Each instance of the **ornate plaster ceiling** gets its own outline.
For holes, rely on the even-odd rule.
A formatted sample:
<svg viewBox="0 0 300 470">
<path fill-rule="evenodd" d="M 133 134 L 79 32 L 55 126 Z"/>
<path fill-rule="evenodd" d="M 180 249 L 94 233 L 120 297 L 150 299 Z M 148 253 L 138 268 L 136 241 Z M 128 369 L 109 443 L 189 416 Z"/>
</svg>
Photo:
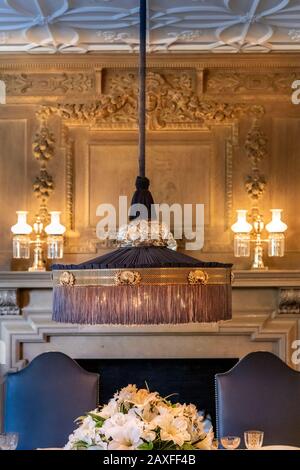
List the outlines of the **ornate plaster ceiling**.
<svg viewBox="0 0 300 470">
<path fill-rule="evenodd" d="M 148 22 L 149 26 L 148 48 L 150 52 L 210 52 L 258 52 L 281 51 L 300 51 L 300 0 L 149 0 Z M 117 52 L 134 52 L 138 47 L 138 0 L 0 0 L 0 52 L 13 52 L 62 53 L 75 52 L 82 53 L 94 51 Z"/>
</svg>

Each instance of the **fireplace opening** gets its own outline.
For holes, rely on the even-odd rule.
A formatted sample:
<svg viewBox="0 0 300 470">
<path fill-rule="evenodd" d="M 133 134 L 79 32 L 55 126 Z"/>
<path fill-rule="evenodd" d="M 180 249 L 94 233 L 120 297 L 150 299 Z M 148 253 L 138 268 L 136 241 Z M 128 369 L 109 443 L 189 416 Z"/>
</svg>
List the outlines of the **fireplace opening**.
<svg viewBox="0 0 300 470">
<path fill-rule="evenodd" d="M 199 410 L 203 411 L 206 415 L 210 415 L 214 429 L 216 424 L 215 403 L 215 374 L 225 372 L 232 368 L 238 362 L 238 358 L 221 358 L 197 359 L 193 358 L 179 359 L 76 359 L 79 365 L 90 372 L 97 372 L 100 376 L 99 399 L 99 404 L 104 404 L 111 398 L 116 391 L 130 383 L 135 384 L 140 388 L 145 388 L 145 382 L 151 391 L 158 391 L 163 397 L 175 393 L 170 399 L 172 402 L 191 403 L 195 404 Z"/>
</svg>

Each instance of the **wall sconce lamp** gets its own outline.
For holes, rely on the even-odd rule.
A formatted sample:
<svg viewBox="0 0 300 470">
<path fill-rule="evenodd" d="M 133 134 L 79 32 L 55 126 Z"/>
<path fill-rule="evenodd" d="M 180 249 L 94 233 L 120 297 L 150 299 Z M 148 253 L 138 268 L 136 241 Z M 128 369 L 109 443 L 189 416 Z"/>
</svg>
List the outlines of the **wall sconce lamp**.
<svg viewBox="0 0 300 470">
<path fill-rule="evenodd" d="M 254 242 L 254 257 L 251 269 L 269 269 L 264 265 L 263 256 L 263 243 L 268 243 L 268 256 L 273 257 L 283 257 L 285 250 L 285 237 L 284 233 L 287 229 L 287 225 L 281 220 L 282 209 L 271 209 L 272 217 L 271 222 L 266 225 L 265 228 L 269 234 L 267 239 L 262 239 L 262 233 L 264 228 L 264 224 L 261 215 L 255 215 L 254 220 L 252 224 L 247 221 L 247 210 L 237 210 L 237 221 L 231 226 L 231 230 L 235 233 L 234 238 L 234 257 L 249 257 L 251 253 L 251 242 Z"/>
<path fill-rule="evenodd" d="M 41 219 L 37 216 L 33 225 L 33 227 L 27 223 L 27 211 L 17 211 L 17 223 L 10 228 L 13 234 L 13 258 L 18 259 L 30 259 L 30 246 L 33 246 L 33 264 L 27 271 L 45 271 L 46 267 L 44 259 L 43 246 L 47 244 L 47 259 L 59 259 L 63 258 L 63 249 L 64 239 L 63 235 L 66 229 L 65 226 L 60 223 L 60 211 L 54 211 L 50 212 L 51 220 L 49 225 L 44 228 Z"/>
</svg>

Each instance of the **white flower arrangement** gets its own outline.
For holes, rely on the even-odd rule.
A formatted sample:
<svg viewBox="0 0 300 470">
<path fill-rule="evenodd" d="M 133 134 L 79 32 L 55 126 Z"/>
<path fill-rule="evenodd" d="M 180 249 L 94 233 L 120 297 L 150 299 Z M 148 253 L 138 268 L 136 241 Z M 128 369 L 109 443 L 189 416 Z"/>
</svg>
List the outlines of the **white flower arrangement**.
<svg viewBox="0 0 300 470">
<path fill-rule="evenodd" d="M 151 392 L 146 389 L 139 389 L 134 385 L 129 385 L 115 394 L 108 404 L 87 414 L 86 416 L 78 418 L 80 425 L 69 437 L 69 441 L 65 447 L 66 450 L 183 450 L 211 449 L 213 434 L 212 428 L 207 434 L 204 430 L 203 417 L 199 415 L 195 406 L 191 404 L 173 404 L 167 399 L 170 397 L 163 398 L 156 392 Z"/>
</svg>

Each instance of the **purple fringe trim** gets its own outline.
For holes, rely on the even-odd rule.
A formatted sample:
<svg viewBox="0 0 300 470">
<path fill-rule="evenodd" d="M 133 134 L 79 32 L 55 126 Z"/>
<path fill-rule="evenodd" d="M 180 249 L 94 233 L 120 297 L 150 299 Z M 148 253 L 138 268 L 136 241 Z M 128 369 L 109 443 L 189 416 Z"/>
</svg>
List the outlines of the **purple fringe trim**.
<svg viewBox="0 0 300 470">
<path fill-rule="evenodd" d="M 53 296 L 53 320 L 58 322 L 78 324 L 127 325 L 203 323 L 231 319 L 231 285 L 161 285 L 123 286 L 55 286 Z"/>
</svg>

